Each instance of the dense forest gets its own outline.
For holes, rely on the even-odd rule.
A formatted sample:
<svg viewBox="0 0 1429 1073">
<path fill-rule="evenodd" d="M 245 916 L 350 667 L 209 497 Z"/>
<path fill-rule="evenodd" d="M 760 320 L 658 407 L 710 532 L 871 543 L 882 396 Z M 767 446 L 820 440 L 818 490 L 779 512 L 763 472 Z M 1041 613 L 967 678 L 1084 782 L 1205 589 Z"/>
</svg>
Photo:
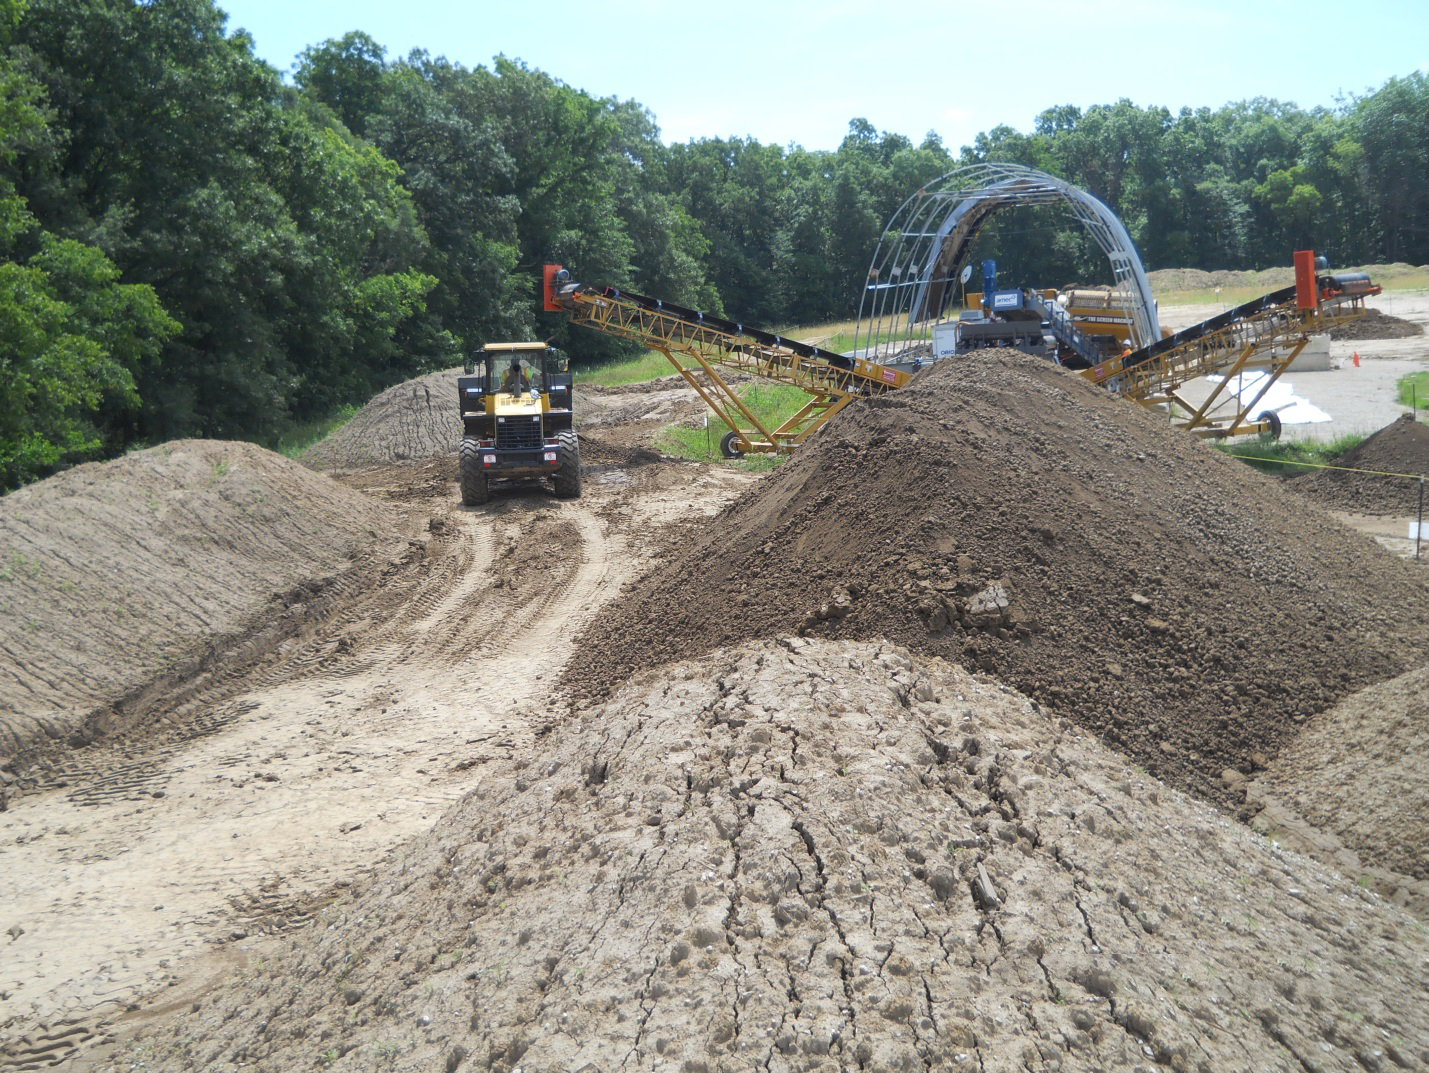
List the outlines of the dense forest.
<svg viewBox="0 0 1429 1073">
<path fill-rule="evenodd" d="M 1342 264 L 1429 260 L 1429 81 L 1417 71 L 1330 110 L 1259 99 L 1175 114 L 1123 100 L 1090 108 L 1048 107 L 1028 133 L 1000 125 L 954 155 L 933 133 L 918 142 L 855 118 L 834 152 L 713 138 L 665 147 L 652 114 L 637 102 L 595 97 L 506 57 L 472 69 L 420 51 L 398 59 L 361 32 L 308 47 L 286 83 L 210 0 L 0 0 L 0 490 L 139 444 L 192 434 L 271 441 L 293 423 L 321 417 L 414 374 L 450 365 L 485 338 L 566 338 L 561 318 L 538 312 L 539 265 L 559 261 L 582 279 L 621 286 L 772 327 L 852 316 L 881 226 L 918 186 L 969 162 L 1010 161 L 1041 168 L 1093 192 L 1124 219 L 1149 267 L 1251 268 L 1286 263 L 1292 249 L 1312 245 Z M 982 241 L 1012 279 L 1052 283 L 1107 275 L 1094 247 L 1044 209 L 1002 217 Z M 585 332 L 567 347 L 586 362 L 617 357 L 620 344 Z"/>
</svg>

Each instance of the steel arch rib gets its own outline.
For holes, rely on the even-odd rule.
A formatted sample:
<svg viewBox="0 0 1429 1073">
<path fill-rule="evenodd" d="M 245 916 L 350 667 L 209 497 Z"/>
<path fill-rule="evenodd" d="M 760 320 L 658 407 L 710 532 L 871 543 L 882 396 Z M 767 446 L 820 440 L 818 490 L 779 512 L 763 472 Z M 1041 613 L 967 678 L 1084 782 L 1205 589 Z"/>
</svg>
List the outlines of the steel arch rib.
<svg viewBox="0 0 1429 1073">
<path fill-rule="evenodd" d="M 873 255 L 860 306 L 854 346 L 876 352 L 880 346 L 891 346 L 898 331 L 940 316 L 947 303 L 947 289 L 966 260 L 974 238 L 991 217 L 1000 210 L 1020 206 L 1061 203 L 1092 236 L 1108 258 L 1117 286 L 1129 292 L 1133 341 L 1140 347 L 1160 338 L 1159 321 L 1146 274 L 1128 232 L 1113 211 L 1093 195 L 1051 175 L 1013 163 L 984 163 L 954 170 L 910 196 L 890 220 Z"/>
</svg>

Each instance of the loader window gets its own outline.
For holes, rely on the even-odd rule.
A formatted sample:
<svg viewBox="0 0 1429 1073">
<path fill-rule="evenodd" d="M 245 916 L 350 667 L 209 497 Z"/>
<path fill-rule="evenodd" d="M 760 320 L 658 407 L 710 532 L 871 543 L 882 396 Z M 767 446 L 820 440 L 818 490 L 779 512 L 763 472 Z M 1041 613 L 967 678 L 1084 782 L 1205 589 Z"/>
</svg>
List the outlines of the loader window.
<svg viewBox="0 0 1429 1073">
<path fill-rule="evenodd" d="M 512 354 L 499 356 L 494 364 L 493 376 L 497 381 L 497 393 L 526 393 L 533 387 L 540 388 L 540 370 L 532 361 Z"/>
</svg>

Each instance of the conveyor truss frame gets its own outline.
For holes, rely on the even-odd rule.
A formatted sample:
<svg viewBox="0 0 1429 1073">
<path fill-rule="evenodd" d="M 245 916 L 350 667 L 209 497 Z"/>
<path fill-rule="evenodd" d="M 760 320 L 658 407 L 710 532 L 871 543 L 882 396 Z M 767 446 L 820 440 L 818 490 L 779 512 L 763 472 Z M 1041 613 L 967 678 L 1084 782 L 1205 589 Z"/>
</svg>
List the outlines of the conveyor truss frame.
<svg viewBox="0 0 1429 1073">
<path fill-rule="evenodd" d="M 563 288 L 555 300 L 576 324 L 639 343 L 664 355 L 715 415 L 738 436 L 740 453 L 787 453 L 805 441 L 853 399 L 893 391 L 908 384 L 910 374 L 886 365 L 842 355 L 628 292 L 572 285 Z M 777 426 L 770 427 L 754 413 L 729 382 L 727 373 L 741 374 L 795 386 L 810 396 L 808 403 Z"/>
<path fill-rule="evenodd" d="M 1314 309 L 1298 308 L 1293 287 L 1286 288 L 1130 354 L 1109 359 L 1081 372 L 1082 376 L 1148 408 L 1161 410 L 1172 415 L 1172 424 L 1202 438 L 1278 433 L 1279 422 L 1260 419 L 1267 413 L 1259 409 L 1263 399 L 1309 343 L 1311 335 L 1328 332 L 1364 315 L 1364 300 L 1382 292 L 1377 285 L 1368 291 L 1322 298 Z M 1211 375 L 1223 377 L 1199 405 L 1180 393 L 1188 382 Z M 1231 388 L 1241 374 L 1254 371 L 1265 372 L 1253 393 L 1237 396 Z"/>
</svg>

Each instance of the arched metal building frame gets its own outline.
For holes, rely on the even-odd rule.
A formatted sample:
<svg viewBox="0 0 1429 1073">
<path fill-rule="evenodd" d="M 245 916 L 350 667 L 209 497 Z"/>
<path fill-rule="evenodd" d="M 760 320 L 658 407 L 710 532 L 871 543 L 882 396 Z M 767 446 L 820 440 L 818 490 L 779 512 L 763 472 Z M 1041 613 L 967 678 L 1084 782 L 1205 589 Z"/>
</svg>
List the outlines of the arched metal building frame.
<svg viewBox="0 0 1429 1073">
<path fill-rule="evenodd" d="M 1070 219 L 1084 226 L 1108 256 L 1117 287 L 1128 294 L 1133 346 L 1141 347 L 1161 337 L 1157 314 L 1142 263 L 1123 224 L 1105 204 L 1085 191 L 1041 171 L 1010 163 L 987 163 L 963 167 L 936 180 L 910 197 L 888 222 L 872 260 L 855 333 L 855 353 L 876 360 L 893 360 L 918 325 L 941 320 L 955 301 L 962 267 L 968 263 L 974 240 L 993 215 L 1005 209 L 1034 205 L 1063 204 Z"/>
</svg>

